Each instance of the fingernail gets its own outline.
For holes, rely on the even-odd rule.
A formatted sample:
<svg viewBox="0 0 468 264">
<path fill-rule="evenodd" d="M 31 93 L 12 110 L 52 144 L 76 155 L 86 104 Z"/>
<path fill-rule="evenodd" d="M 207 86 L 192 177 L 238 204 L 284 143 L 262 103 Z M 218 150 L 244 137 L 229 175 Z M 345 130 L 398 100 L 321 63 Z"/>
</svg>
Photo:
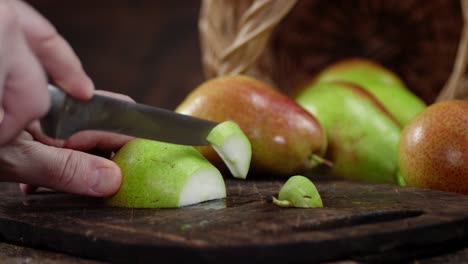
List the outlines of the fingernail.
<svg viewBox="0 0 468 264">
<path fill-rule="evenodd" d="M 100 168 L 93 172 L 93 182 L 91 186 L 91 190 L 97 194 L 101 196 L 109 196 L 113 194 L 117 191 L 120 186 L 121 180 L 121 173 L 119 168 L 115 166 L 116 167 L 106 167 Z"/>
</svg>

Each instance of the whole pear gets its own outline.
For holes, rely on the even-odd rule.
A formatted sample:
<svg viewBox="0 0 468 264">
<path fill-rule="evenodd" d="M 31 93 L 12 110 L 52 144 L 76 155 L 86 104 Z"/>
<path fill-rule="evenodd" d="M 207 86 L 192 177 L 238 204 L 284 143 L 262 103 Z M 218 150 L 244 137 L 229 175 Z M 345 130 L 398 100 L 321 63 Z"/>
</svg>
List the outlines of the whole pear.
<svg viewBox="0 0 468 264">
<path fill-rule="evenodd" d="M 325 157 L 334 164 L 328 172 L 333 175 L 345 178 L 375 182 L 397 183 L 397 148 L 401 132 L 401 128 L 392 116 L 374 96 L 360 86 L 348 82 L 333 81 L 316 83 L 304 89 L 296 99 L 298 103 L 317 117 L 326 130 L 328 141 L 328 149 Z"/>
<path fill-rule="evenodd" d="M 468 101 L 456 100 L 449 100 L 430 105 L 426 110 L 418 115 L 404 128 L 399 146 L 398 155 L 399 164 L 402 176 L 408 185 L 413 186 L 440 190 L 468 194 Z"/>
<path fill-rule="evenodd" d="M 257 174 L 264 174 L 280 176 L 288 176 L 308 170 L 318 165 L 317 158 L 325 153 L 327 141 L 324 129 L 315 117 L 290 98 L 265 83 L 250 77 L 241 75 L 214 78 L 206 81 L 191 92 L 176 109 L 176 112 L 220 122 L 230 120 L 236 122 L 246 134 L 251 143 L 252 151 L 251 170 Z M 211 147 L 199 147 L 200 152 L 209 160 L 223 170 L 224 165 Z"/>
<path fill-rule="evenodd" d="M 134 139 L 123 146 L 112 159 L 121 169 L 123 178 L 121 187 L 116 194 L 105 200 L 107 205 L 119 207 L 142 208 L 176 208 L 199 203 L 210 200 L 226 198 L 226 190 L 224 180 L 219 170 L 208 161 L 192 146 L 179 145 L 143 139 Z"/>
<path fill-rule="evenodd" d="M 411 119 L 426 108 L 426 104 L 418 97 L 409 90 L 401 79 L 393 72 L 389 69 L 378 63 L 364 58 L 349 58 L 337 62 L 327 67 L 317 75 L 315 82 L 327 82 L 335 80 L 349 81 L 359 85 L 375 96 L 396 119 L 403 125 L 407 124 Z"/>
</svg>

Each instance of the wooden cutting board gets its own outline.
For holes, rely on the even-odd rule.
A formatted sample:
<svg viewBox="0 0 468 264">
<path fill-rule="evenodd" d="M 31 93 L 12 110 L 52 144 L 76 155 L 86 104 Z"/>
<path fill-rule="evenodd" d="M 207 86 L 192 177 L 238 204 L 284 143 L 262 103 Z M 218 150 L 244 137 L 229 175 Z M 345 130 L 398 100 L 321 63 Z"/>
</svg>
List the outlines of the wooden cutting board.
<svg viewBox="0 0 468 264">
<path fill-rule="evenodd" d="M 83 197 L 67 194 L 49 192 L 25 196 L 4 186 L 0 196 L 0 239 L 21 244 L 49 249 L 87 258 L 116 262 L 132 262 L 143 261 L 153 262 L 157 260 L 213 262 L 219 263 L 260 262 L 306 262 L 328 261 L 364 256 L 384 256 L 387 261 L 393 256 L 409 256 L 414 253 L 441 248 L 442 244 L 465 240 L 468 236 L 468 196 L 413 188 L 404 188 L 391 185 L 369 184 L 339 180 L 322 180 L 314 182 L 322 196 L 325 208 L 307 209 L 281 208 L 272 204 L 271 197 L 277 194 L 284 180 L 242 180 L 228 179 L 226 183 L 228 190 L 228 198 L 179 209 L 141 209 L 113 208 L 105 206 L 100 199 Z"/>
</svg>

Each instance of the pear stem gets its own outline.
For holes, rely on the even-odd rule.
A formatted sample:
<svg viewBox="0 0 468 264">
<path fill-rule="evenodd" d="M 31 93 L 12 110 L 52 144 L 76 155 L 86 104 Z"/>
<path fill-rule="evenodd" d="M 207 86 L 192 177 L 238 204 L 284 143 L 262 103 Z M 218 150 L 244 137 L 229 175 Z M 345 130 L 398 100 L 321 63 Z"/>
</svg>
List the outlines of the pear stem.
<svg viewBox="0 0 468 264">
<path fill-rule="evenodd" d="M 273 204 L 274 204 L 281 207 L 291 207 L 292 205 L 290 201 L 286 200 L 280 200 L 278 199 L 273 196 L 272 197 Z"/>
<path fill-rule="evenodd" d="M 311 160 L 316 162 L 318 164 L 323 164 L 331 168 L 332 166 L 333 168 L 333 163 L 330 161 L 316 154 L 312 154 L 311 156 Z"/>
<path fill-rule="evenodd" d="M 396 175 L 396 181 L 398 185 L 403 186 L 407 186 L 407 183 L 403 175 L 399 170 Z"/>
</svg>

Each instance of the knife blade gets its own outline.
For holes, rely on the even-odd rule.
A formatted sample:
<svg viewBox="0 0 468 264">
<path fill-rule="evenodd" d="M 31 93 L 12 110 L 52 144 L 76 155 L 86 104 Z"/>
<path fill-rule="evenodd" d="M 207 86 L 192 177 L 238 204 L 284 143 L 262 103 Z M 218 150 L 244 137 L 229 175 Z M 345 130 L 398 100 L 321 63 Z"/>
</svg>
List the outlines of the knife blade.
<svg viewBox="0 0 468 264">
<path fill-rule="evenodd" d="M 78 131 L 89 130 L 97 130 L 123 134 L 136 137 L 184 145 L 208 145 L 206 138 L 209 133 L 218 123 L 211 121 L 178 113 L 165 109 L 121 100 L 101 95 L 95 95 L 89 100 L 85 101 L 77 100 L 67 95 L 62 89 L 50 84 L 48 88 L 51 99 L 51 106 L 49 112 L 40 121 L 41 127 L 43 132 L 50 137 L 60 139 L 66 139 Z"/>
</svg>

